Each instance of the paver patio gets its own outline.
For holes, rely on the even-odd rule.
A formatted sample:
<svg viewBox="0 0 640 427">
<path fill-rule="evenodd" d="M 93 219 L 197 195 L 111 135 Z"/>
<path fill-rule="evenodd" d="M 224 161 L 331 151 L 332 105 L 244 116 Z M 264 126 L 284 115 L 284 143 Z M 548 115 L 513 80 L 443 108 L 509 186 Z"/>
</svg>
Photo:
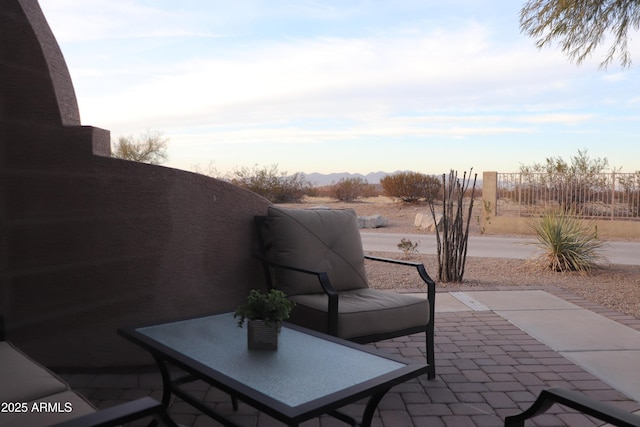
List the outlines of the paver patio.
<svg viewBox="0 0 640 427">
<path fill-rule="evenodd" d="M 558 386 L 580 391 L 599 400 L 612 403 L 630 411 L 640 411 L 640 404 L 634 401 L 492 311 L 455 310 L 436 314 L 436 344 L 437 378 L 431 382 L 424 376 L 393 388 L 380 402 L 373 425 L 389 427 L 416 426 L 501 426 L 505 416 L 519 412 L 530 405 L 542 388 Z M 75 389 L 83 393 L 100 408 L 147 395 L 160 399 L 161 381 L 159 374 L 151 369 L 145 373 L 96 374 L 76 373 L 62 375 Z M 191 386 L 202 398 L 242 426 L 278 426 L 282 424 L 242 403 L 237 413 L 232 410 L 229 397 L 203 383 L 195 383 Z M 579 426 L 602 425 L 602 423 L 556 405 L 545 414 L 535 418 L 527 425 L 546 426 Z M 408 358 L 424 360 L 424 338 L 420 334 L 371 344 L 385 351 L 398 353 Z M 176 421 L 187 426 L 202 427 L 220 425 L 178 399 L 171 406 L 170 413 Z M 632 318 L 614 313 L 561 291 L 550 290 L 565 299 L 640 330 L 640 323 Z M 343 426 L 342 422 L 326 416 L 302 424 L 305 426 Z M 345 411 L 355 416 L 362 413 L 364 402 L 348 406 Z"/>
</svg>

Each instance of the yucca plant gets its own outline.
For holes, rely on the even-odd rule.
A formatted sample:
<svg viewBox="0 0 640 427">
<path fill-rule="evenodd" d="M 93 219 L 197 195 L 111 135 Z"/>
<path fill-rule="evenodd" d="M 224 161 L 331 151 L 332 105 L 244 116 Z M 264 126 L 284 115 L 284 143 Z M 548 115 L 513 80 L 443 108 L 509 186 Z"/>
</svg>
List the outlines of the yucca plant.
<svg viewBox="0 0 640 427">
<path fill-rule="evenodd" d="M 597 230 L 594 224 L 581 221 L 572 210 L 567 211 L 559 209 L 549 211 L 533 222 L 532 227 L 538 241 L 534 243 L 544 252 L 534 259 L 540 263 L 546 268 L 557 272 L 572 271 L 587 273 L 608 260 L 599 252 L 606 244 L 597 238 Z"/>
</svg>

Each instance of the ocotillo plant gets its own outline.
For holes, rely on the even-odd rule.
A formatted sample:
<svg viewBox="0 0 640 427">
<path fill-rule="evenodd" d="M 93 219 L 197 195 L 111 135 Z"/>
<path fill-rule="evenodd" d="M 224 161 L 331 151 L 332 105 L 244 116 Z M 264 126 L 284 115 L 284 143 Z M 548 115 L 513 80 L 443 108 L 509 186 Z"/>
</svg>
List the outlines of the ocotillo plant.
<svg viewBox="0 0 640 427">
<path fill-rule="evenodd" d="M 436 227 L 438 267 L 438 280 L 445 282 L 461 282 L 463 278 L 466 260 L 469 229 L 474 200 L 477 174 L 474 176 L 468 208 L 465 219 L 464 199 L 470 184 L 471 168 L 468 179 L 465 171 L 461 183 L 456 172 L 451 170 L 447 181 L 446 174 L 442 175 L 443 188 L 442 199 L 442 219 L 441 227 Z M 431 201 L 429 205 L 435 224 L 436 222 L 435 203 Z"/>
</svg>

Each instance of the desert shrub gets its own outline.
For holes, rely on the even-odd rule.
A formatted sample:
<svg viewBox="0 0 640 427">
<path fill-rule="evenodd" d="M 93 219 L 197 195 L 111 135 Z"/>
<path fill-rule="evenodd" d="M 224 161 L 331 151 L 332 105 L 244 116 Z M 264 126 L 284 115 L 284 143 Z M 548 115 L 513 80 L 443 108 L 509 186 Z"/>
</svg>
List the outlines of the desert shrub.
<svg viewBox="0 0 640 427">
<path fill-rule="evenodd" d="M 334 197 L 332 187 L 332 185 L 325 185 L 323 186 L 314 186 L 312 190 L 309 192 L 309 196 L 316 197 L 321 197 L 332 198 Z"/>
<path fill-rule="evenodd" d="M 261 167 L 255 166 L 250 169 L 245 167 L 235 170 L 231 175 L 230 182 L 234 184 L 254 192 L 266 198 L 274 203 L 291 203 L 300 202 L 303 197 L 310 191 L 311 185 L 302 173 L 296 173 L 292 175 L 287 175 L 287 173 L 278 171 L 277 164 L 270 167 Z"/>
<path fill-rule="evenodd" d="M 578 150 L 578 154 L 571 157 L 570 164 L 560 157 L 547 157 L 545 164 L 535 163 L 531 165 L 521 165 L 520 170 L 523 180 L 538 194 L 548 194 L 548 198 L 555 201 L 564 209 L 579 213 L 594 195 L 606 191 L 607 185 L 603 173 L 609 166 L 607 158 L 598 158 L 592 159 L 588 154 L 588 150 Z M 535 199 L 531 199 L 530 203 L 535 203 Z"/>
<path fill-rule="evenodd" d="M 607 259 L 599 251 L 606 244 L 597 238 L 597 229 L 593 222 L 584 222 L 577 218 L 574 211 L 562 209 L 555 209 L 547 212 L 533 222 L 531 226 L 538 241 L 534 244 L 544 251 L 533 259 L 547 269 L 560 272 L 569 271 L 575 271 L 587 273 Z"/>
<path fill-rule="evenodd" d="M 330 190 L 331 196 L 341 201 L 350 202 L 362 197 L 366 197 L 375 192 L 374 186 L 370 184 L 364 179 L 355 177 L 356 178 L 342 178 L 337 183 L 330 185 Z"/>
<path fill-rule="evenodd" d="M 419 241 L 413 242 L 407 238 L 402 238 L 400 242 L 397 246 L 400 250 L 402 250 L 406 259 L 410 258 L 411 255 L 419 253 L 418 249 L 417 249 L 420 243 Z"/>
<path fill-rule="evenodd" d="M 310 197 L 321 197 L 321 189 L 318 187 L 312 186 L 314 185 L 310 184 L 306 187 L 305 194 L 305 196 Z"/>
<path fill-rule="evenodd" d="M 425 174 L 414 172 L 402 172 L 391 175 L 387 175 L 381 179 L 380 183 L 386 195 L 398 198 L 405 202 L 416 202 L 420 200 L 432 201 L 436 198 L 440 192 L 441 187 L 441 183 L 438 178 Z"/>
</svg>

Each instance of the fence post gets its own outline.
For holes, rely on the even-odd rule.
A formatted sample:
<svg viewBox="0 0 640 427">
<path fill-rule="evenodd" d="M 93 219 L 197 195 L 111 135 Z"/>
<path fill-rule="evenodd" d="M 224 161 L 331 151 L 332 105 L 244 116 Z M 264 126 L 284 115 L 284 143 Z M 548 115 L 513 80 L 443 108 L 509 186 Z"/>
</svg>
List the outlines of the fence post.
<svg viewBox="0 0 640 427">
<path fill-rule="evenodd" d="M 494 171 L 487 172 L 483 172 L 482 191 L 482 203 L 481 227 L 484 231 L 497 214 L 497 179 L 498 173 Z"/>
</svg>

